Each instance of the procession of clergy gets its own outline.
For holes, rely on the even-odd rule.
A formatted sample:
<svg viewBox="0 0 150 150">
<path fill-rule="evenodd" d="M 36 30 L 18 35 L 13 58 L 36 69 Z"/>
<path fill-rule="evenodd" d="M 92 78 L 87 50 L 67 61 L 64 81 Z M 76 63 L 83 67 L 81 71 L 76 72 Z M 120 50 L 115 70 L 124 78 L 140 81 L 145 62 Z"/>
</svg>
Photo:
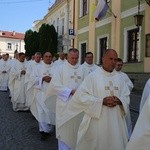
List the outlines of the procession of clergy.
<svg viewBox="0 0 150 150">
<path fill-rule="evenodd" d="M 58 146 L 59 150 L 149 150 L 150 132 L 150 98 L 149 94 L 150 88 L 150 79 L 146 84 L 142 97 L 139 118 L 132 133 L 132 125 L 129 108 L 130 98 L 130 93 L 133 88 L 133 85 L 128 76 L 120 70 L 123 68 L 123 61 L 118 56 L 115 50 L 111 49 L 106 50 L 102 58 L 102 66 L 95 65 L 93 62 L 93 53 L 89 52 L 85 53 L 85 61 L 81 66 L 79 63 L 79 52 L 75 47 L 68 50 L 67 59 L 62 51 L 59 54 L 59 59 L 53 62 L 53 57 L 51 53 L 47 52 L 43 54 L 36 52 L 32 60 L 26 61 L 24 53 L 16 53 L 14 59 L 9 59 L 9 54 L 4 54 L 0 60 L 0 91 L 5 91 L 9 90 L 13 111 L 31 111 L 32 114 L 38 122 L 40 136 L 42 140 L 46 140 L 56 129 L 56 137 L 58 140 Z"/>
</svg>

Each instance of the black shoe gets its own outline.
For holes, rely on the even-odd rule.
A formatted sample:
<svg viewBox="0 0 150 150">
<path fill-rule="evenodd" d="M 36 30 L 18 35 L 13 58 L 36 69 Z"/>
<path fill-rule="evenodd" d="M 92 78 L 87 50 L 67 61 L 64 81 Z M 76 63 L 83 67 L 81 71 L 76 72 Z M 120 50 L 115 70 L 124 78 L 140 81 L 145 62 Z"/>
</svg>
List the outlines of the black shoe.
<svg viewBox="0 0 150 150">
<path fill-rule="evenodd" d="M 46 140 L 48 137 L 49 135 L 50 134 L 43 131 L 41 133 L 40 131 L 41 139 L 42 140 Z"/>
</svg>

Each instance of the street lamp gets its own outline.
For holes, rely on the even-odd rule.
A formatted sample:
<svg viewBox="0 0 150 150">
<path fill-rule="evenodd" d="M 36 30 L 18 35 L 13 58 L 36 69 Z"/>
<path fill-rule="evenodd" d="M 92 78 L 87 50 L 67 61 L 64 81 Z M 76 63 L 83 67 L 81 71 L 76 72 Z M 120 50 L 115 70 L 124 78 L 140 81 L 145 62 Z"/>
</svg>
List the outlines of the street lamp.
<svg viewBox="0 0 150 150">
<path fill-rule="evenodd" d="M 150 6 L 150 0 L 145 0 L 148 5 Z"/>
<path fill-rule="evenodd" d="M 141 15 L 140 12 L 140 0 L 138 0 L 138 15 L 137 13 L 134 17 L 135 21 L 135 25 L 138 27 L 142 25 L 144 15 Z"/>
</svg>

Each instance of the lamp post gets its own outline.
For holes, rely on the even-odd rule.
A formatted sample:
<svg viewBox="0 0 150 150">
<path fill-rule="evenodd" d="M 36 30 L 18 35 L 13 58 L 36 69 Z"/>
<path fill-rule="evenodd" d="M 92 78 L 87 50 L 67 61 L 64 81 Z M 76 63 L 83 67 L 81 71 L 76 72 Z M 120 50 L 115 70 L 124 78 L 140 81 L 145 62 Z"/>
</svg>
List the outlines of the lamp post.
<svg viewBox="0 0 150 150">
<path fill-rule="evenodd" d="M 134 17 L 135 21 L 135 25 L 138 27 L 142 25 L 144 15 L 140 14 L 140 0 L 138 0 L 138 15 L 137 13 Z"/>
<path fill-rule="evenodd" d="M 145 0 L 148 5 L 150 6 L 150 0 Z"/>
</svg>

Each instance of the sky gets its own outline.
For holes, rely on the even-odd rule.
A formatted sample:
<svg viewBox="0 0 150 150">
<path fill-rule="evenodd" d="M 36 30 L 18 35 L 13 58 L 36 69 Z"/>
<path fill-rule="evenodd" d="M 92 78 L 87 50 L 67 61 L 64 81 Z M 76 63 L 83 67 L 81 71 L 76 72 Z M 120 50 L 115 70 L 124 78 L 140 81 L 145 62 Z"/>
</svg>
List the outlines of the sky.
<svg viewBox="0 0 150 150">
<path fill-rule="evenodd" d="M 56 1 L 54 0 L 0 0 L 0 30 L 3 31 L 13 31 L 23 33 L 25 33 L 27 30 L 32 29 L 34 20 L 35 21 L 36 20 L 44 19 L 42 18 L 47 14 L 48 10 L 48 8 Z"/>
</svg>

